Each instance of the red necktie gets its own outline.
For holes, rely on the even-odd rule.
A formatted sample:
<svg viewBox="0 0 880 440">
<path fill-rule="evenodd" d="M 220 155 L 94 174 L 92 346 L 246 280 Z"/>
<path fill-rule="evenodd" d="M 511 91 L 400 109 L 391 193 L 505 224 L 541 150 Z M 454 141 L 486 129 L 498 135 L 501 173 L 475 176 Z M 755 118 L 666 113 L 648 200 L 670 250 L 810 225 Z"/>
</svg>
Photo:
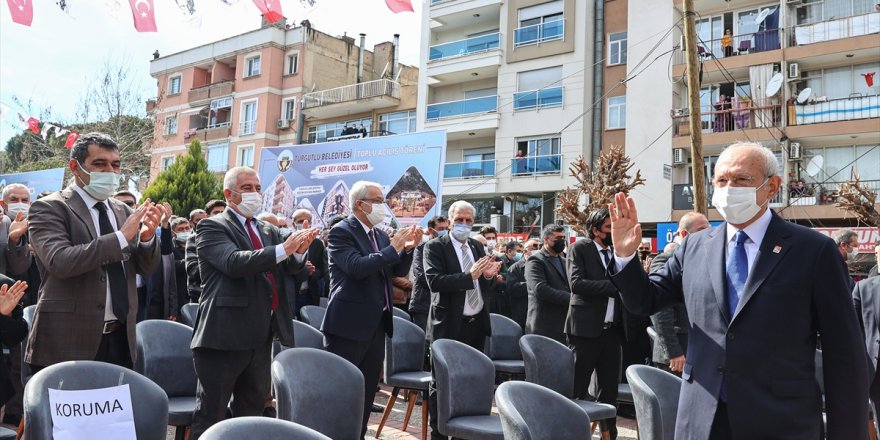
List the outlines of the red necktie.
<svg viewBox="0 0 880 440">
<path fill-rule="evenodd" d="M 249 218 L 246 222 L 248 231 L 254 250 L 258 250 L 264 248 L 256 232 L 253 227 L 254 220 Z M 265 272 L 271 284 L 272 290 L 272 310 L 276 310 L 279 304 L 276 281 L 273 272 Z"/>
</svg>

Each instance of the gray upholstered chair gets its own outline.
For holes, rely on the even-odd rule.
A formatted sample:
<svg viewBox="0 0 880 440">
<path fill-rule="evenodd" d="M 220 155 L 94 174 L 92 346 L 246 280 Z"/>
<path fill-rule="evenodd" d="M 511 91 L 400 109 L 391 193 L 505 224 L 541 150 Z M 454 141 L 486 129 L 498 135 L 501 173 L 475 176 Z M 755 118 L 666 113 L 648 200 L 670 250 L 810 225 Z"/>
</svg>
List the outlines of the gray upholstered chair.
<svg viewBox="0 0 880 440">
<path fill-rule="evenodd" d="M 427 392 L 431 379 L 431 373 L 422 370 L 425 352 L 425 332 L 415 324 L 401 317 L 394 317 L 394 328 L 393 337 L 385 339 L 384 383 L 394 388 L 387 403 L 378 427 L 376 431 L 376 437 L 378 438 L 390 414 L 400 389 L 406 390 L 409 399 L 402 430 L 406 431 L 419 392 Z M 428 399 L 423 399 L 422 408 L 422 440 L 427 439 Z"/>
<path fill-rule="evenodd" d="M 22 386 L 26 385 L 27 381 L 32 377 L 33 373 L 29 363 L 24 362 L 24 356 L 27 351 L 28 345 L 27 346 L 28 337 L 25 337 L 21 342 L 21 352 L 22 360 L 21 358 L 20 378 Z M 32 327 L 37 305 L 32 305 L 24 308 L 23 311 L 23 318 L 27 323 L 29 332 Z"/>
<path fill-rule="evenodd" d="M 190 327 L 194 327 L 198 311 L 198 303 L 187 303 L 182 306 L 180 310 L 179 318 L 179 322 Z"/>
<path fill-rule="evenodd" d="M 322 295 L 319 300 L 319 306 L 324 308 L 328 308 L 327 307 L 329 303 L 329 298 L 327 297 L 323 297 Z"/>
<path fill-rule="evenodd" d="M 519 340 L 522 335 L 522 329 L 515 321 L 502 315 L 490 313 L 491 331 L 491 335 L 488 339 L 483 352 L 491 359 L 497 372 L 511 376 L 525 375 L 525 370 L 524 363 L 522 359 L 522 353 L 519 347 Z"/>
<path fill-rule="evenodd" d="M 271 372 L 273 385 L 277 402 L 277 418 L 297 423 L 315 430 L 333 439 L 351 439 L 360 438 L 362 420 L 360 416 L 364 410 L 364 379 L 362 373 L 353 364 L 341 357 L 327 351 L 311 348 L 291 348 L 280 353 L 272 363 Z"/>
<path fill-rule="evenodd" d="M 475 439 L 504 440 L 500 418 L 491 414 L 494 387 L 495 371 L 490 359 L 482 353 L 467 345 L 451 339 L 441 339 L 433 342 L 431 348 L 434 377 L 437 390 L 437 426 L 440 433 L 447 436 L 465 439 Z"/>
<path fill-rule="evenodd" d="M 392 312 L 394 317 L 397 317 L 402 318 L 407 321 L 412 321 L 410 314 L 398 307 L 392 307 Z"/>
<path fill-rule="evenodd" d="M 554 340 L 540 335 L 528 334 L 519 339 L 525 365 L 526 381 L 546 387 L 568 398 L 572 398 L 574 391 L 574 355 L 569 348 Z M 574 399 L 572 400 L 585 411 L 592 422 L 616 417 L 616 408 L 611 405 L 586 400 Z"/>
<path fill-rule="evenodd" d="M 566 397 L 552 390 L 532 383 L 520 381 L 511 381 L 500 384 L 495 393 L 495 399 L 501 419 L 505 440 L 546 440 L 569 439 L 590 439 L 590 420 L 583 409 Z"/>
<path fill-rule="evenodd" d="M 136 332 L 137 359 L 134 370 L 147 377 L 161 387 L 168 397 L 168 424 L 177 427 L 175 439 L 181 440 L 185 438 L 186 427 L 191 425 L 193 412 L 196 406 L 196 392 L 198 379 L 194 368 L 192 351 L 190 345 L 193 329 L 183 324 L 166 320 L 146 320 L 137 324 Z"/>
<path fill-rule="evenodd" d="M 0 427 L 0 440 L 15 440 L 17 439 L 17 435 L 16 431 L 2 427 Z"/>
<path fill-rule="evenodd" d="M 205 440 L 233 440 L 250 439 L 273 440 L 330 440 L 330 438 L 310 428 L 288 421 L 263 417 L 238 417 L 221 421 L 204 432 L 200 439 Z"/>
<path fill-rule="evenodd" d="M 675 433 L 675 424 L 682 378 L 657 368 L 644 365 L 632 365 L 626 369 L 627 380 L 632 388 L 638 422 L 639 436 L 641 440 L 673 440 Z"/>
<path fill-rule="evenodd" d="M 25 386 L 23 401 L 24 411 L 24 437 L 30 440 L 51 440 L 53 436 L 53 427 L 48 389 L 81 390 L 105 388 L 128 384 L 130 388 L 136 435 L 139 440 L 165 440 L 167 435 L 168 415 L 168 399 L 161 387 L 142 375 L 126 368 L 107 363 L 94 361 L 68 361 L 49 366 L 37 372 Z"/>
<path fill-rule="evenodd" d="M 309 348 L 323 349 L 324 347 L 323 334 L 318 329 L 300 321 L 293 320 L 294 336 L 294 346 L 300 348 L 308 347 Z"/>
<path fill-rule="evenodd" d="M 312 305 L 306 305 L 301 308 L 299 312 L 300 318 L 301 321 L 306 323 L 319 330 L 323 321 L 326 312 L 326 308 Z"/>
</svg>

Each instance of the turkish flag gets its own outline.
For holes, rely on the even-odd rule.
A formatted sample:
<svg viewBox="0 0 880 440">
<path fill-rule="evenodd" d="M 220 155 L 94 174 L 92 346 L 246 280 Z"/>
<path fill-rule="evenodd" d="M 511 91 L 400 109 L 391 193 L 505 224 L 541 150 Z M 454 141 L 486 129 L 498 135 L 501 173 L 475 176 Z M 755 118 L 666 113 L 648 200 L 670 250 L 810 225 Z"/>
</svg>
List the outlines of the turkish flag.
<svg viewBox="0 0 880 440">
<path fill-rule="evenodd" d="M 386 5 L 393 13 L 408 12 L 414 12 L 414 10 L 410 0 L 385 0 Z"/>
<path fill-rule="evenodd" d="M 129 0 L 129 2 L 134 22 L 135 29 L 139 32 L 156 32 L 157 28 L 154 11 L 154 0 Z"/>
<path fill-rule="evenodd" d="M 27 120 L 28 128 L 35 134 L 40 134 L 40 128 L 39 126 L 40 122 L 37 118 L 33 117 L 31 117 Z"/>
<path fill-rule="evenodd" d="M 264 18 L 269 22 L 273 24 L 284 18 L 283 15 L 280 0 L 253 0 L 254 4 L 258 7 Z"/>
<path fill-rule="evenodd" d="M 72 147 L 78 138 L 79 137 L 79 133 L 75 131 L 71 130 L 68 135 L 65 144 L 65 148 L 72 148 Z"/>
<path fill-rule="evenodd" d="M 14 22 L 27 26 L 31 26 L 33 15 L 33 5 L 31 0 L 7 0 L 11 15 Z"/>
</svg>

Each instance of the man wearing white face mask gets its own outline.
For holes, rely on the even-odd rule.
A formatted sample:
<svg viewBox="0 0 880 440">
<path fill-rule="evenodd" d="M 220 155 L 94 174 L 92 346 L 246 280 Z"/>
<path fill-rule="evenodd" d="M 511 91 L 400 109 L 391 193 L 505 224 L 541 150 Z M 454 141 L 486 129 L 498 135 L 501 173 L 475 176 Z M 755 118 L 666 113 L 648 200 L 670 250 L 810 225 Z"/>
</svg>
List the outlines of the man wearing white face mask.
<svg viewBox="0 0 880 440">
<path fill-rule="evenodd" d="M 847 282 L 834 241 L 812 230 L 783 220 L 767 207 L 782 187 L 775 154 L 756 143 L 737 143 L 723 150 L 715 166 L 713 203 L 727 223 L 689 235 L 659 271 L 646 276 L 634 253 L 641 242 L 641 229 L 633 199 L 619 192 L 610 206 L 616 273 L 609 277 L 619 290 L 626 309 L 645 316 L 677 302 L 686 303 L 690 323 L 675 438 L 689 440 L 771 438 L 784 431 L 790 438 L 819 439 L 822 433 L 823 395 L 815 380 L 817 339 L 821 338 L 827 439 L 867 439 L 868 375 L 865 348 Z"/>
<path fill-rule="evenodd" d="M 852 262 L 858 256 L 858 235 L 853 231 L 849 229 L 840 229 L 834 233 L 832 237 L 837 245 L 841 258 L 842 267 L 843 267 L 847 274 L 849 274 L 848 262 Z M 850 275 L 848 275 L 849 286 L 851 291 L 855 287 L 855 283 Z"/>
</svg>

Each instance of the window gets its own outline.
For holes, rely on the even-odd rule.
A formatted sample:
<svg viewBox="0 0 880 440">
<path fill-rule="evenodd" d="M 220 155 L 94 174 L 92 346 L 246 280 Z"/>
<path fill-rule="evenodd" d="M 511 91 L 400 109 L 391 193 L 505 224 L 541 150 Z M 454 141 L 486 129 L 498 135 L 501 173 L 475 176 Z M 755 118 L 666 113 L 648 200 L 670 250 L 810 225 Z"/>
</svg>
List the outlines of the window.
<svg viewBox="0 0 880 440">
<path fill-rule="evenodd" d="M 232 97 L 227 97 L 213 100 L 210 105 L 210 116 L 208 128 L 229 127 L 231 123 L 231 115 Z"/>
<path fill-rule="evenodd" d="M 176 135 L 178 128 L 178 119 L 177 115 L 172 115 L 174 116 L 169 116 L 165 117 L 164 124 L 164 135 L 168 136 L 169 135 Z"/>
<path fill-rule="evenodd" d="M 253 57 L 247 58 L 245 62 L 246 63 L 245 78 L 260 75 L 261 61 L 261 56 L 258 55 Z"/>
<path fill-rule="evenodd" d="M 239 134 L 242 135 L 252 134 L 256 132 L 257 106 L 257 101 L 249 101 L 247 102 L 243 102 L 241 106 L 241 118 L 239 130 Z"/>
<path fill-rule="evenodd" d="M 824 159 L 823 167 L 816 175 L 811 177 L 804 173 L 800 176 L 805 178 L 808 183 L 825 183 L 824 190 L 831 191 L 837 189 L 839 183 L 850 180 L 854 174 L 858 174 L 861 182 L 869 188 L 877 188 L 880 181 L 880 146 L 874 145 L 865 145 L 810 148 L 804 150 L 804 155 L 808 160 L 821 155 Z"/>
<path fill-rule="evenodd" d="M 494 147 L 488 147 L 490 148 L 468 149 L 463 151 L 463 160 L 461 173 L 463 177 L 467 177 L 490 176 L 495 174 L 495 158 Z"/>
<path fill-rule="evenodd" d="M 517 175 L 528 175 L 544 173 L 559 173 L 561 169 L 561 163 L 560 144 L 561 138 L 557 137 L 537 137 L 539 138 L 518 139 L 516 146 L 515 157 L 512 161 L 512 174 Z"/>
<path fill-rule="evenodd" d="M 239 146 L 237 151 L 236 166 L 242 166 L 253 167 L 254 161 L 254 145 L 248 145 L 244 146 Z"/>
<path fill-rule="evenodd" d="M 307 131 L 308 135 L 308 143 L 313 143 L 326 142 L 330 138 L 341 136 L 343 130 L 346 126 L 360 129 L 361 125 L 368 134 L 371 132 L 372 122 L 372 118 L 367 118 L 344 121 L 317 125 L 308 127 Z"/>
<path fill-rule="evenodd" d="M 618 33 L 614 33 L 609 36 L 608 65 L 612 65 L 625 64 L 627 60 L 627 32 L 622 32 Z"/>
<path fill-rule="evenodd" d="M 171 155 L 173 156 L 164 156 L 161 158 L 160 167 L 160 171 L 165 171 L 174 163 L 176 156 Z"/>
<path fill-rule="evenodd" d="M 288 54 L 286 58 L 286 69 L 285 71 L 287 75 L 292 75 L 298 73 L 298 54 Z"/>
<path fill-rule="evenodd" d="M 626 96 L 608 97 L 608 112 L 606 129 L 621 129 L 626 127 Z"/>
<path fill-rule="evenodd" d="M 870 63 L 857 65 L 822 69 L 802 73 L 804 80 L 798 83 L 798 92 L 808 87 L 812 89 L 811 98 L 824 97 L 829 100 L 848 98 L 857 94 L 864 96 L 877 95 L 876 88 L 877 77 L 874 77 L 874 87 L 868 87 L 864 75 L 873 72 L 880 71 L 880 63 Z"/>
<path fill-rule="evenodd" d="M 296 117 L 296 102 L 295 98 L 292 99 L 284 100 L 282 104 L 282 119 L 287 120 L 289 124 L 291 120 L 294 121 Z"/>
<path fill-rule="evenodd" d="M 517 84 L 517 93 L 514 94 L 514 110 L 526 110 L 546 107 L 561 106 L 563 102 L 563 88 L 561 84 L 562 76 L 562 65 L 548 68 L 522 72 L 518 73 Z"/>
<path fill-rule="evenodd" d="M 379 131 L 385 134 L 401 134 L 415 132 L 416 122 L 416 113 L 413 109 L 412 111 L 407 111 L 383 114 L 379 116 Z"/>
<path fill-rule="evenodd" d="M 176 95 L 180 94 L 181 90 L 181 78 L 180 74 L 169 78 L 168 94 L 169 96 Z"/>
<path fill-rule="evenodd" d="M 228 167 L 228 143 L 223 144 L 209 145 L 207 149 L 207 159 L 209 171 L 216 172 L 225 172 Z"/>
<path fill-rule="evenodd" d="M 518 11 L 519 21 L 519 28 L 515 29 L 514 34 L 515 46 L 520 46 L 533 44 L 537 44 L 542 42 L 562 39 L 564 30 L 563 9 L 563 0 L 555 0 L 549 2 L 521 9 Z"/>
</svg>

